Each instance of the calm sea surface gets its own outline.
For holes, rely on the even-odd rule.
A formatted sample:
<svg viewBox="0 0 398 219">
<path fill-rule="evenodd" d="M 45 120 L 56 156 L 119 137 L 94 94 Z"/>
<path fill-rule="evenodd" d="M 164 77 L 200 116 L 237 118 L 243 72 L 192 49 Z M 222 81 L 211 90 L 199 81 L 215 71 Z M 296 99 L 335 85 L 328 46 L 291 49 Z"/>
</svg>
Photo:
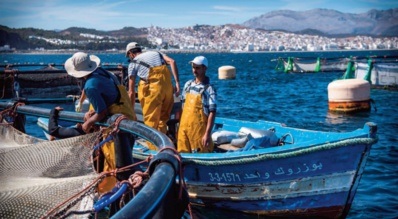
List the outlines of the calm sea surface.
<svg viewBox="0 0 398 219">
<path fill-rule="evenodd" d="M 335 52 L 301 53 L 297 52 L 285 53 L 219 53 L 203 54 L 209 59 L 209 68 L 207 74 L 218 91 L 218 109 L 217 116 L 248 120 L 266 120 L 284 123 L 289 126 L 305 129 L 342 132 L 355 130 L 363 127 L 366 122 L 375 122 L 378 126 L 379 142 L 373 146 L 355 198 L 347 219 L 377 218 L 382 219 L 398 217 L 398 135 L 398 91 L 381 90 L 371 89 L 371 97 L 375 102 L 371 111 L 351 115 L 337 114 L 328 112 L 328 100 L 327 87 L 330 82 L 342 76 L 342 72 L 297 74 L 278 72 L 274 70 L 277 62 L 273 61 L 279 57 L 340 57 L 378 55 L 398 55 L 398 51 L 352 51 L 348 52 Z M 0 54 L 0 64 L 10 63 L 53 63 L 62 64 L 71 54 L 38 55 L 28 54 Z M 197 54 L 168 54 L 177 61 L 180 77 L 180 85 L 183 86 L 185 82 L 193 77 L 189 63 Z M 236 80 L 218 80 L 218 68 L 225 65 L 231 65 L 236 67 Z M 127 60 L 123 54 L 98 54 L 102 62 L 127 64 Z M 36 125 L 36 118 L 29 116 L 27 133 L 40 137 L 44 137 Z M 230 218 L 250 218 L 244 215 L 234 216 L 226 212 L 209 212 L 208 217 L 216 217 L 221 218 L 226 215 Z M 64 107 L 68 110 L 73 110 L 73 107 Z"/>
</svg>

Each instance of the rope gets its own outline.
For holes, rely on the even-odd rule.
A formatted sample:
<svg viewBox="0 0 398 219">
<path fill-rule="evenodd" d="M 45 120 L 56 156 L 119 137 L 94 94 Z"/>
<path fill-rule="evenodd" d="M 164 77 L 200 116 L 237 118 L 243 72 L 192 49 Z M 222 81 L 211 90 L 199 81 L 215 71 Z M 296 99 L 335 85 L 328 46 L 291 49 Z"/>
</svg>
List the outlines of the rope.
<svg viewBox="0 0 398 219">
<path fill-rule="evenodd" d="M 50 218 L 60 218 L 63 214 L 65 219 L 65 216 L 70 216 L 72 214 L 84 214 L 88 211 L 71 211 L 67 212 L 67 210 L 71 208 L 79 201 L 85 196 L 89 194 L 94 192 L 96 188 L 99 184 L 105 177 L 112 176 L 116 176 L 116 174 L 121 172 L 126 171 L 133 167 L 140 165 L 144 163 L 149 163 L 153 156 L 151 155 L 146 158 L 146 159 L 141 161 L 122 168 L 111 171 L 103 172 L 87 186 L 77 193 L 58 205 L 46 213 L 41 219 Z M 134 186 L 138 186 L 141 184 L 131 184 L 129 181 L 125 180 L 121 182 L 120 181 L 120 185 L 124 184 L 128 184 L 130 188 L 134 188 Z M 62 206 L 65 206 L 65 207 L 61 209 Z M 57 208 L 59 210 L 56 212 Z M 68 204 L 67 206 L 64 205 Z M 90 212 L 94 213 L 93 211 Z"/>
<path fill-rule="evenodd" d="M 10 119 L 12 118 L 12 121 L 4 121 L 4 123 L 7 122 L 9 123 L 7 124 L 11 124 L 16 120 L 14 119 L 18 116 L 17 109 L 18 106 L 22 106 L 26 104 L 22 102 L 16 102 L 12 107 L 4 110 L 0 112 L 0 123 L 3 123 L 3 119 L 5 119 L 7 116 L 11 118 Z"/>
<path fill-rule="evenodd" d="M 127 119 L 127 120 L 130 118 L 126 117 L 128 116 L 122 115 L 118 117 L 117 118 L 114 123 L 113 125 L 114 125 L 113 133 L 116 133 L 120 131 L 119 126 L 119 125 L 121 121 Z"/>
<path fill-rule="evenodd" d="M 349 139 L 333 143 L 329 143 L 323 144 L 309 148 L 300 149 L 300 150 L 281 153 L 275 154 L 260 154 L 253 157 L 249 157 L 236 159 L 228 159 L 222 158 L 218 160 L 204 160 L 192 158 L 183 158 L 184 164 L 195 164 L 207 166 L 229 165 L 242 164 L 246 164 L 266 160 L 287 158 L 315 152 L 325 150 L 329 150 L 335 148 L 342 147 L 359 144 L 367 144 L 367 145 L 376 143 L 379 140 L 376 138 L 352 138 L 354 139 Z M 137 159 L 142 159 L 146 157 L 146 155 L 139 155 L 134 152 L 133 157 Z"/>
<path fill-rule="evenodd" d="M 100 148 L 106 143 L 114 139 L 115 134 L 119 132 L 120 131 L 119 126 L 120 122 L 125 119 L 129 119 L 126 116 L 122 115 L 118 117 L 114 123 L 109 126 L 109 128 L 102 128 L 101 131 L 102 135 L 106 137 L 106 138 L 96 145 L 93 148 L 94 151 L 98 150 Z M 113 128 L 106 136 L 105 131 L 111 129 L 112 126 Z"/>
<path fill-rule="evenodd" d="M 86 195 L 94 190 L 98 185 L 106 176 L 110 176 L 114 174 L 113 172 L 104 172 L 99 176 L 92 182 L 90 184 L 74 195 L 58 205 L 45 214 L 41 219 L 47 218 L 51 218 L 55 217 L 56 218 L 63 214 L 70 208 L 76 203 L 80 200 Z M 54 213 L 55 211 L 65 205 L 73 199 L 76 199 L 63 209 L 59 209 L 58 213 Z M 50 215 L 53 214 L 53 216 Z"/>
<path fill-rule="evenodd" d="M 136 166 L 140 165 L 144 163 L 149 163 L 153 156 L 147 156 L 147 158 L 139 162 L 117 169 L 111 171 L 103 172 L 96 179 L 83 189 L 74 195 L 52 209 L 43 216 L 42 219 L 47 218 L 65 218 L 75 214 L 75 215 L 91 213 L 97 213 L 94 209 L 90 211 L 67 211 L 79 202 L 83 197 L 95 192 L 96 188 L 102 180 L 106 177 L 111 176 L 115 176 L 121 172 L 127 171 Z M 107 138 L 96 145 L 94 145 L 94 150 L 99 149 L 104 143 L 109 141 L 113 139 L 113 135 L 119 131 L 118 127 L 121 121 L 128 118 L 126 116 L 120 115 L 112 125 L 106 128 L 101 128 L 100 132 L 101 134 L 97 137 L 103 136 L 106 130 L 111 130 L 108 134 Z M 129 178 L 132 180 L 124 180 L 119 183 L 119 187 L 124 184 L 127 184 L 130 189 L 135 193 L 133 189 L 140 186 L 143 182 L 142 178 L 149 178 L 148 170 L 144 173 L 136 172 Z M 130 191 L 126 190 L 123 195 L 123 196 Z M 122 208 L 122 198 L 119 204 Z"/>
<path fill-rule="evenodd" d="M 141 185 L 144 180 L 149 178 L 150 176 L 148 172 L 149 172 L 148 170 L 144 172 L 138 171 L 137 171 L 132 175 L 129 177 L 129 181 L 133 188 L 137 188 Z"/>
</svg>

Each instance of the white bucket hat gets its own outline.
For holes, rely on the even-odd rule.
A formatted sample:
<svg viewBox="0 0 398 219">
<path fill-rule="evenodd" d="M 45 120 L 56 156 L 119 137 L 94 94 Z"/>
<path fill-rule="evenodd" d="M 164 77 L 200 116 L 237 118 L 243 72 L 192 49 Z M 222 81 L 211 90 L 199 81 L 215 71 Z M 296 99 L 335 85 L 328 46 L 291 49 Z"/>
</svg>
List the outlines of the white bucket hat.
<svg viewBox="0 0 398 219">
<path fill-rule="evenodd" d="M 72 76 L 77 78 L 81 78 L 90 74 L 99 66 L 100 62 L 100 58 L 94 55 L 88 55 L 87 53 L 81 52 L 77 52 L 70 58 L 65 62 L 65 68 L 68 74 Z"/>
</svg>

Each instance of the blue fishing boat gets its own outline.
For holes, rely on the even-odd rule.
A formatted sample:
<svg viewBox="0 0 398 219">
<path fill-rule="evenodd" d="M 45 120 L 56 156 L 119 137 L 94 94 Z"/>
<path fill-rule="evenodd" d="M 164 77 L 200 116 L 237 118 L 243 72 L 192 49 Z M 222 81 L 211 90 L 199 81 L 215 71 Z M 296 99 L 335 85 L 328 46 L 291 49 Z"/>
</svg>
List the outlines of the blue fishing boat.
<svg viewBox="0 0 398 219">
<path fill-rule="evenodd" d="M 312 131 L 287 127 L 279 123 L 263 121 L 252 122 L 221 118 L 217 118 L 215 124 L 213 133 L 227 133 L 216 137 L 224 144 L 218 144 L 216 151 L 212 153 L 182 153 L 184 168 L 184 176 L 192 205 L 205 208 L 214 208 L 267 216 L 290 217 L 343 218 L 348 214 L 363 172 L 372 144 L 377 142 L 376 132 L 378 126 L 373 123 L 368 123 L 361 129 L 345 133 Z M 141 160 L 157 152 L 148 150 L 143 146 L 136 145 L 133 152 L 135 159 Z M 241 133 L 243 129 L 251 132 L 252 140 L 247 141 L 244 146 L 238 147 L 231 144 L 236 139 L 240 140 L 248 136 Z"/>
</svg>

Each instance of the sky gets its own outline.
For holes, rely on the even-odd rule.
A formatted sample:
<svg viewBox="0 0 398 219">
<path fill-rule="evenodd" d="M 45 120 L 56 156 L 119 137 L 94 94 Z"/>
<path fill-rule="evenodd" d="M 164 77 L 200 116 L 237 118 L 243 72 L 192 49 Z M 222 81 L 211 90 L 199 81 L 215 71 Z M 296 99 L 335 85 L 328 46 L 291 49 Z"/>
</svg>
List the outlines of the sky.
<svg viewBox="0 0 398 219">
<path fill-rule="evenodd" d="M 72 27 L 80 27 L 106 31 L 122 29 L 124 27 L 133 27 L 137 28 L 155 26 L 166 28 L 178 28 L 192 26 L 197 24 L 205 25 L 241 24 L 246 21 L 271 11 L 280 10 L 304 11 L 317 8 L 332 9 L 347 13 L 363 13 L 372 9 L 383 10 L 394 8 L 398 8 L 398 0 L 238 0 L 133 0 L 0 0 L 0 24 L 12 28 L 23 28 L 30 27 L 48 30 L 62 30 Z"/>
</svg>

